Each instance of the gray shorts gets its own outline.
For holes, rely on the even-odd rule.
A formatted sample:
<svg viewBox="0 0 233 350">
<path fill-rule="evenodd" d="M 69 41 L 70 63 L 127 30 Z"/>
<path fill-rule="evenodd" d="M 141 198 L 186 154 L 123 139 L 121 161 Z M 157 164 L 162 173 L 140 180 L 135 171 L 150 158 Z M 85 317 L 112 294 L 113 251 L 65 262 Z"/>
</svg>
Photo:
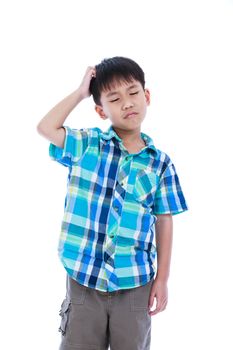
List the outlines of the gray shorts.
<svg viewBox="0 0 233 350">
<path fill-rule="evenodd" d="M 83 286 L 71 278 L 67 274 L 66 287 L 66 297 L 62 303 L 60 312 L 61 322 L 59 330 L 62 338 L 59 350 L 106 350 L 110 348 L 112 350 L 149 350 L 151 341 L 151 317 L 148 312 L 148 306 L 150 291 L 152 285 L 153 279 L 145 285 L 131 289 L 120 290 L 112 292 L 103 292 Z"/>
</svg>

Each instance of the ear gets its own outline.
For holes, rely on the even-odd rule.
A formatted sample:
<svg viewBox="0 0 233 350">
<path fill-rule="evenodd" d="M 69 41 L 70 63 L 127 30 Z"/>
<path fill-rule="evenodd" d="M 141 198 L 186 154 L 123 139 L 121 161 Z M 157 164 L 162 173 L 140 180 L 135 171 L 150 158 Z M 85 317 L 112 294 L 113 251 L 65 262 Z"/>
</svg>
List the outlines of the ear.
<svg viewBox="0 0 233 350">
<path fill-rule="evenodd" d="M 107 117 L 104 112 L 103 109 L 103 107 L 99 105 L 95 105 L 95 110 L 99 115 L 102 119 L 107 119 Z"/>
<path fill-rule="evenodd" d="M 149 107 L 150 104 L 150 91 L 147 89 L 144 90 L 144 91 L 146 99 L 146 102 Z"/>
</svg>

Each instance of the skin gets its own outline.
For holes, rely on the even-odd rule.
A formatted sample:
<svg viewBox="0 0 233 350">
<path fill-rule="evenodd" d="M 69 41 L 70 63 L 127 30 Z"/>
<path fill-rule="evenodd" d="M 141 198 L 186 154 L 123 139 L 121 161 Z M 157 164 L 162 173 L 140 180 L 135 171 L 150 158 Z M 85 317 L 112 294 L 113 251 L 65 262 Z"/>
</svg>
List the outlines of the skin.
<svg viewBox="0 0 233 350">
<path fill-rule="evenodd" d="M 168 302 L 168 289 L 167 284 L 169 276 L 171 256 L 172 249 L 173 229 L 173 223 L 171 214 L 163 214 L 157 215 L 156 228 L 156 233 L 157 255 L 158 253 L 157 260 L 158 268 L 156 278 L 155 278 L 151 288 L 148 305 L 149 311 L 149 315 L 151 316 L 155 315 L 160 312 L 165 310 Z M 155 298 L 156 300 L 156 306 L 152 311 L 151 309 L 153 306 Z"/>
<path fill-rule="evenodd" d="M 96 105 L 95 109 L 99 116 L 104 120 L 109 118 L 116 132 L 123 141 L 125 147 L 129 150 L 135 151 L 134 147 L 140 148 L 145 146 L 140 136 L 141 125 L 146 115 L 147 107 L 150 103 L 150 94 L 148 89 L 143 89 L 140 83 L 136 81 L 132 81 L 132 83 L 115 82 L 110 91 L 103 91 L 101 94 L 101 105 Z M 150 292 L 148 303 L 148 312 L 151 317 L 162 311 L 166 308 L 168 300 L 168 292 L 167 283 L 169 275 L 170 264 L 172 245 L 173 226 L 172 219 L 172 215 L 167 214 L 157 215 L 156 228 L 157 262 L 158 268 L 156 277 L 153 282 Z M 95 67 L 89 66 L 86 71 L 78 88 L 52 108 L 39 123 L 37 127 L 38 132 L 54 144 L 63 148 L 65 135 L 65 131 L 63 127 L 64 122 L 72 110 L 84 99 L 90 97 L 90 93 L 89 88 L 92 77 L 95 76 Z M 131 119 L 125 119 L 126 113 L 137 112 L 136 116 Z M 154 310 L 151 309 L 156 299 L 156 306 Z"/>
<path fill-rule="evenodd" d="M 150 104 L 150 94 L 148 89 L 144 90 L 140 82 L 134 80 L 130 83 L 122 82 L 115 82 L 114 85 L 110 91 L 103 91 L 100 98 L 101 104 L 94 107 L 96 111 L 102 119 L 110 119 L 113 127 L 116 132 L 120 137 L 126 147 L 138 144 L 140 146 L 145 145 L 140 135 L 141 125 L 146 115 L 147 106 Z M 136 113 L 132 118 L 125 118 L 130 113 Z"/>
</svg>

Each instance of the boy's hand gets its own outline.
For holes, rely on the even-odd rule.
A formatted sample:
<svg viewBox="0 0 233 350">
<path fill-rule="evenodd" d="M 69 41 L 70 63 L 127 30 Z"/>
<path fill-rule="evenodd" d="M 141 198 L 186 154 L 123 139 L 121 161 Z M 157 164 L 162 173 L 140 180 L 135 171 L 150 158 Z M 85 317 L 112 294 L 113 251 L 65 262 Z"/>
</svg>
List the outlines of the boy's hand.
<svg viewBox="0 0 233 350">
<path fill-rule="evenodd" d="M 79 87 L 79 90 L 83 98 L 89 97 L 90 95 L 89 86 L 90 88 L 90 82 L 93 77 L 95 77 L 96 74 L 95 67 L 90 66 L 88 67 L 87 68 L 85 74 L 81 83 Z"/>
<path fill-rule="evenodd" d="M 167 305 L 168 299 L 168 293 L 167 282 L 159 280 L 159 278 L 157 281 L 156 277 L 151 288 L 150 294 L 148 308 L 149 306 L 149 315 L 152 316 L 162 311 L 164 311 Z M 150 311 L 150 310 L 152 307 L 154 302 L 154 298 L 156 298 L 156 307 L 154 310 Z"/>
</svg>

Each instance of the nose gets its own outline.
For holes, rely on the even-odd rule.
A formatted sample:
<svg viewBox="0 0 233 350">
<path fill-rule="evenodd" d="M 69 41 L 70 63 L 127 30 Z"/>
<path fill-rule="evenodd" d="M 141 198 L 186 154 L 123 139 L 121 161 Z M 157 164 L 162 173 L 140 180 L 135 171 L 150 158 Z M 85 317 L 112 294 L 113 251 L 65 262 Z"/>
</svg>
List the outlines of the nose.
<svg viewBox="0 0 233 350">
<path fill-rule="evenodd" d="M 123 102 L 122 109 L 125 110 L 126 110 L 134 106 L 133 102 L 129 100 L 127 100 Z"/>
</svg>

